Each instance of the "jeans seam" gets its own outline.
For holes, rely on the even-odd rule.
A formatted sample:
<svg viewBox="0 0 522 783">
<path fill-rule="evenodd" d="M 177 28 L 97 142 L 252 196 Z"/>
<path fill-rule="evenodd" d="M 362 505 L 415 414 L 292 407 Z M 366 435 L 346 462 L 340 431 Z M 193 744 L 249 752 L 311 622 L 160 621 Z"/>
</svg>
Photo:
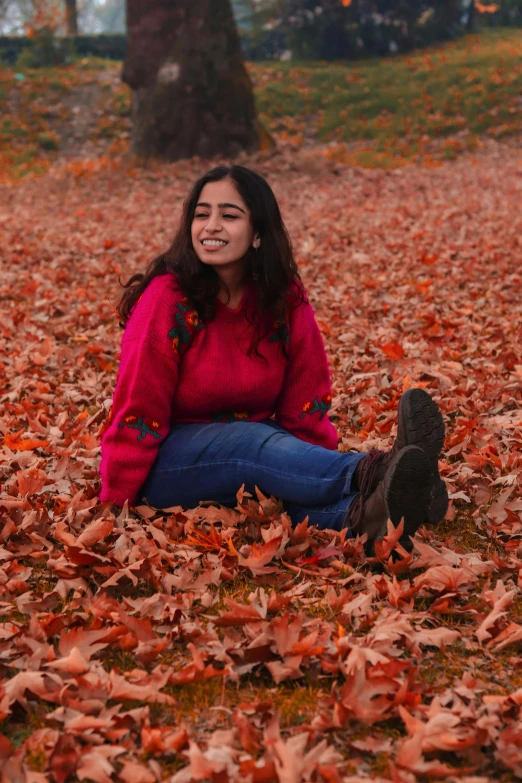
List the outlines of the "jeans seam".
<svg viewBox="0 0 522 783">
<path fill-rule="evenodd" d="M 346 510 L 344 508 L 333 510 L 334 511 L 325 510 L 321 507 L 309 506 L 299 506 L 290 502 L 289 504 L 283 504 L 287 507 L 290 506 L 301 512 L 305 512 L 309 513 L 311 511 L 323 515 L 338 516 L 346 513 L 349 509 L 349 505 Z"/>
<path fill-rule="evenodd" d="M 232 464 L 239 465 L 247 465 L 258 469 L 274 471 L 268 468 L 262 468 L 256 463 L 251 463 L 245 460 L 231 459 L 232 460 L 220 461 L 218 462 L 214 460 L 208 463 L 202 463 L 198 462 L 191 466 L 164 468 L 153 468 L 151 473 L 166 473 L 174 471 L 180 471 L 189 470 L 195 468 L 223 466 Z M 280 471 L 275 471 L 279 477 L 283 476 L 287 478 L 291 478 L 300 482 L 305 481 L 309 481 L 310 477 L 303 479 L 295 476 L 295 474 L 287 474 Z M 328 479 L 330 478 L 315 478 L 319 481 L 333 482 L 342 481 L 346 482 L 347 476 Z"/>
<path fill-rule="evenodd" d="M 341 500 L 337 501 L 337 506 L 347 504 L 347 509 L 340 508 L 329 510 L 326 506 L 303 505 L 291 502 L 285 503 L 285 507 L 290 506 L 300 511 L 313 511 L 321 514 L 336 515 L 347 512 L 354 501 L 358 493 L 354 492 L 353 494 L 347 495 L 341 498 Z"/>
</svg>

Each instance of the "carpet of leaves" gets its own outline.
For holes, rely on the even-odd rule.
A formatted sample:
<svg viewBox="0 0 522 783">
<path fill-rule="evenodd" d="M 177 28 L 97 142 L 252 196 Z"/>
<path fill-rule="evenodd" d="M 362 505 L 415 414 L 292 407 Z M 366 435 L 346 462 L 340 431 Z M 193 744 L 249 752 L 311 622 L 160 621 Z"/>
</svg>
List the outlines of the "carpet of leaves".
<svg viewBox="0 0 522 783">
<path fill-rule="evenodd" d="M 483 153 L 436 167 L 379 171 L 337 167 L 311 150 L 245 159 L 268 177 L 279 198 L 294 241 L 301 272 L 326 341 L 336 390 L 331 414 L 346 450 L 388 446 L 393 442 L 398 398 L 411 385 L 423 386 L 441 404 L 448 433 L 441 468 L 452 498 L 447 520 L 437 527 L 419 529 L 412 554 L 395 547 L 399 532 L 391 529 L 371 561 L 364 558 L 361 540 L 301 524 L 293 530 L 279 499 L 238 493 L 238 507 L 227 510 L 210 501 L 195 509 L 124 508 L 117 516 L 97 505 L 99 437 L 115 381 L 121 332 L 115 316 L 119 276 L 139 269 L 169 242 L 187 189 L 206 166 L 201 162 L 139 168 L 132 162 L 78 162 L 55 166 L 46 176 L 0 189 L 0 621 L 0 772 L 2 783 L 208 781 L 215 783 L 391 780 L 401 783 L 440 778 L 479 782 L 522 778 L 522 680 L 518 652 L 522 637 L 522 501 L 519 478 L 522 467 L 522 212 L 522 162 L 516 150 L 492 146 Z"/>
</svg>

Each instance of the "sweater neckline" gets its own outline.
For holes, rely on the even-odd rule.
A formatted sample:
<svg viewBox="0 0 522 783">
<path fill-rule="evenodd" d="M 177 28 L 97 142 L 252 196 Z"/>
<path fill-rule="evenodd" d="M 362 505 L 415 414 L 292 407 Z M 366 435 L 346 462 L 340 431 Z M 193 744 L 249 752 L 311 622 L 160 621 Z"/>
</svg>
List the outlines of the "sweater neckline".
<svg viewBox="0 0 522 783">
<path fill-rule="evenodd" d="M 247 282 L 241 300 L 236 308 L 232 308 L 225 304 L 218 298 L 216 298 L 217 306 L 216 312 L 220 312 L 220 316 L 228 320 L 234 320 L 242 315 L 250 290 L 250 282 Z"/>
</svg>

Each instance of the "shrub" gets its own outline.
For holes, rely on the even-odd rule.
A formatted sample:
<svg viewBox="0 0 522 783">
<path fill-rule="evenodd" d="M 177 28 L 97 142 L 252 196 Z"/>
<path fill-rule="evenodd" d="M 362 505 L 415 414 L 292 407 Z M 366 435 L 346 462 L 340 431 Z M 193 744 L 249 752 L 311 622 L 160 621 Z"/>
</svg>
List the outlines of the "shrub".
<svg viewBox="0 0 522 783">
<path fill-rule="evenodd" d="M 65 64 L 72 61 L 75 55 L 74 44 L 71 39 L 61 39 L 57 37 L 53 31 L 47 28 L 40 29 L 42 30 L 35 31 L 28 46 L 21 51 L 16 61 L 16 67 L 21 70 L 28 68 L 39 68 Z"/>
<path fill-rule="evenodd" d="M 60 140 L 59 136 L 55 133 L 51 132 L 44 132 L 39 134 L 37 138 L 40 148 L 46 150 L 58 150 L 60 145 Z"/>
<path fill-rule="evenodd" d="M 0 60 L 11 65 L 17 64 L 23 67 L 41 67 L 46 64 L 67 63 L 76 56 L 83 58 L 93 56 L 105 59 L 124 60 L 126 51 L 126 36 L 121 34 L 84 35 L 75 37 L 63 36 L 58 36 L 49 30 L 43 30 L 30 36 L 0 36 Z M 28 50 L 36 50 L 31 53 L 23 54 Z"/>
<path fill-rule="evenodd" d="M 77 55 L 83 57 L 94 56 L 106 59 L 124 60 L 126 52 L 126 35 L 122 34 L 102 34 L 98 35 L 86 35 L 78 36 L 74 39 Z"/>
</svg>

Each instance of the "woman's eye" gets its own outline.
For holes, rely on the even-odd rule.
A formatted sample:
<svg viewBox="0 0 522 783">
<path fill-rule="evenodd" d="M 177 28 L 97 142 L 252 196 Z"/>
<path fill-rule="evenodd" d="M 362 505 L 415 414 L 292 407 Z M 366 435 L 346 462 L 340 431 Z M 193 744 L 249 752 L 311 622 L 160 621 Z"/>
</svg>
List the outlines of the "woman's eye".
<svg viewBox="0 0 522 783">
<path fill-rule="evenodd" d="M 194 219 L 206 219 L 210 218 L 208 213 L 200 212 L 194 214 Z M 224 218 L 231 220 L 235 220 L 239 217 L 238 216 L 233 214 L 224 214 L 223 217 Z"/>
</svg>

